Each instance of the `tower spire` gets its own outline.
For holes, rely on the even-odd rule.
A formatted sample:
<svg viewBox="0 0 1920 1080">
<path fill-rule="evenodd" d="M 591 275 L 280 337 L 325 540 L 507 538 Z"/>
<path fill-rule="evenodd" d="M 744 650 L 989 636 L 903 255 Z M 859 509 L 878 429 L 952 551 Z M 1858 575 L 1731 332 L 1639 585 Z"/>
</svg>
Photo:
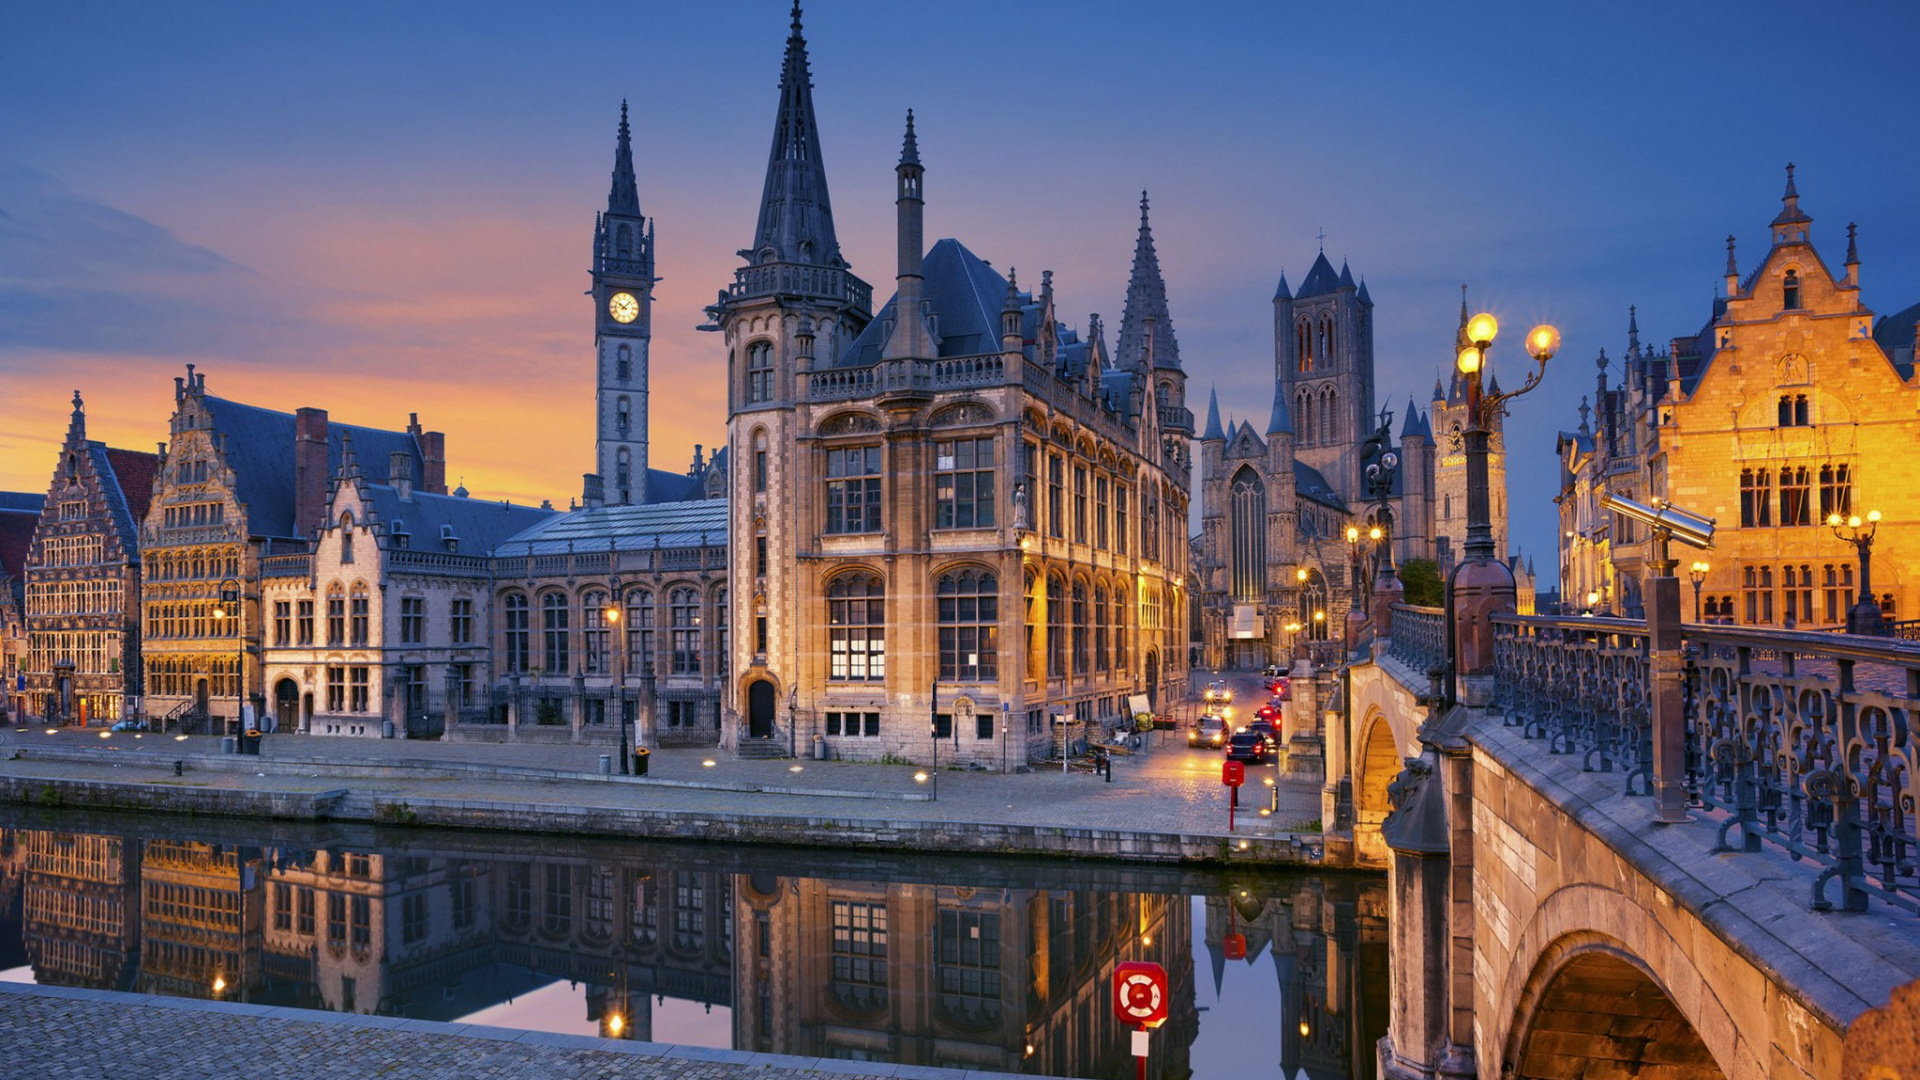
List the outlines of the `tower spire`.
<svg viewBox="0 0 1920 1080">
<path fill-rule="evenodd" d="M 1157 369 L 1181 369 L 1178 347 L 1169 312 L 1164 281 L 1158 261 L 1150 224 L 1148 193 L 1143 190 L 1140 202 L 1140 218 L 1132 266 L 1115 353 L 1116 365 L 1124 370 L 1147 371 L 1148 364 Z"/>
<path fill-rule="evenodd" d="M 1775 244 L 1805 242 L 1807 238 L 1807 227 L 1812 219 L 1799 207 L 1797 190 L 1794 179 L 1795 166 L 1790 162 L 1786 167 L 1787 179 L 1782 198 L 1783 208 L 1772 224 Z"/>
<path fill-rule="evenodd" d="M 627 101 L 623 99 L 607 213 L 639 217 L 640 213 L 636 178 L 633 165 Z"/>
<path fill-rule="evenodd" d="M 924 171 L 919 159 L 912 112 L 908 110 L 901 159 L 896 168 L 897 184 L 897 269 L 894 305 L 894 326 L 885 343 L 882 355 L 885 359 L 932 359 L 936 349 L 924 313 L 923 178 Z"/>
<path fill-rule="evenodd" d="M 798 2 L 792 8 L 791 27 L 780 80 L 778 109 L 753 248 L 742 254 L 753 262 L 789 262 L 845 268 L 836 238 L 812 99 L 810 69 Z"/>
<path fill-rule="evenodd" d="M 1460 307 L 1459 320 L 1456 335 L 1455 349 L 1456 353 L 1468 347 L 1471 343 L 1467 333 L 1467 329 L 1470 319 L 1467 296 L 1468 285 L 1464 283 L 1460 287 L 1462 297 Z"/>
<path fill-rule="evenodd" d="M 1210 391 L 1206 423 L 1202 438 L 1206 440 L 1217 441 L 1225 441 L 1225 435 L 1222 429 L 1218 404 L 1217 389 Z"/>
<path fill-rule="evenodd" d="M 1630 305 L 1629 314 L 1629 352 L 1636 355 L 1640 352 L 1639 329 L 1637 323 L 1637 305 Z"/>
</svg>

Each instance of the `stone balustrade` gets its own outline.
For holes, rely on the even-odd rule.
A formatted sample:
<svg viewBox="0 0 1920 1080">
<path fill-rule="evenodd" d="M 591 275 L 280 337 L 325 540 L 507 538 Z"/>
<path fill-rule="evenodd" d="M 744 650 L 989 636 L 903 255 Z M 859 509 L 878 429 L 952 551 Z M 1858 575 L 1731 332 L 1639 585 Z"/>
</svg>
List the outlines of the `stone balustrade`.
<svg viewBox="0 0 1920 1080">
<path fill-rule="evenodd" d="M 1446 664 L 1445 609 L 1395 603 L 1392 608 L 1390 655 L 1418 673 L 1445 670 Z"/>
</svg>

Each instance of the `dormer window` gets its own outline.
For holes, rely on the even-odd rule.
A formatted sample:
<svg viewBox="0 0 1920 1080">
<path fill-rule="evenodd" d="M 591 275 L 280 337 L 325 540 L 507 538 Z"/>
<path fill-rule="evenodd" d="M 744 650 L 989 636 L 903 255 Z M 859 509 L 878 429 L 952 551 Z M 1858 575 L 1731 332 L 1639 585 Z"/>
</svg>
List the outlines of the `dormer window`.
<svg viewBox="0 0 1920 1080">
<path fill-rule="evenodd" d="M 1789 269 L 1786 273 L 1783 280 L 1783 308 L 1789 310 L 1801 308 L 1801 298 L 1800 281 L 1797 270 Z"/>
</svg>

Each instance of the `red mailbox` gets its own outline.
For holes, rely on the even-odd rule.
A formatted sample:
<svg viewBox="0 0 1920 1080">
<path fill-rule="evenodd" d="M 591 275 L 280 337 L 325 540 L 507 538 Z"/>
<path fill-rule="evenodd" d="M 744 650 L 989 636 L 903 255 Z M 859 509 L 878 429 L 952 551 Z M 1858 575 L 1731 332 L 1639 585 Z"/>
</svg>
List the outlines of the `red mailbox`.
<svg viewBox="0 0 1920 1080">
<path fill-rule="evenodd" d="M 1169 1001 L 1168 976 L 1166 970 L 1157 963 L 1131 961 L 1116 964 L 1113 978 L 1115 1015 L 1124 1023 L 1147 1028 L 1157 1027 L 1167 1020 Z"/>
<path fill-rule="evenodd" d="M 1223 763 L 1222 776 L 1223 785 L 1236 788 L 1243 785 L 1245 781 L 1245 766 L 1243 762 L 1229 760 Z"/>
<path fill-rule="evenodd" d="M 1246 940 L 1245 936 L 1236 932 L 1224 935 L 1222 939 L 1223 955 L 1227 960 L 1244 960 L 1246 956 Z"/>
</svg>

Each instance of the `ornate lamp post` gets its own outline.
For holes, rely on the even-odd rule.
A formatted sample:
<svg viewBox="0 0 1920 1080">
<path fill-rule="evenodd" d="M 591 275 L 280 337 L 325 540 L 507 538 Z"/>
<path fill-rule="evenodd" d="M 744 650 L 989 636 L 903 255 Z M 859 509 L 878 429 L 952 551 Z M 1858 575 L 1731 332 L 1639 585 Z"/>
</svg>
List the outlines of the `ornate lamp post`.
<svg viewBox="0 0 1920 1080">
<path fill-rule="evenodd" d="M 622 617 L 623 587 L 616 582 L 611 585 L 608 603 L 603 613 L 604 621 L 610 628 L 614 639 L 613 648 L 616 722 L 619 730 L 620 775 L 630 775 L 630 759 L 627 720 L 625 712 L 626 636 L 620 625 Z"/>
<path fill-rule="evenodd" d="M 1857 552 L 1860 574 L 1860 590 L 1856 603 L 1848 610 L 1846 632 L 1851 634 L 1886 635 L 1887 626 L 1873 594 L 1870 578 L 1871 551 L 1881 514 L 1879 510 L 1870 510 L 1864 520 L 1855 514 L 1844 519 L 1837 513 L 1828 515 L 1827 522 L 1836 537 L 1854 546 Z"/>
<path fill-rule="evenodd" d="M 1549 324 L 1538 325 L 1526 335 L 1526 350 L 1537 364 L 1517 391 L 1490 392 L 1482 386 L 1487 354 L 1499 330 L 1496 318 L 1483 312 L 1470 319 L 1465 331 L 1469 344 L 1457 354 L 1457 367 L 1466 382 L 1467 427 L 1463 434 L 1467 473 L 1467 528 L 1463 560 L 1453 568 L 1448 585 L 1454 674 L 1484 675 L 1492 664 L 1491 614 L 1513 610 L 1517 601 L 1513 575 L 1495 550 L 1490 505 L 1489 450 L 1492 418 L 1505 413 L 1506 402 L 1533 390 L 1542 379 L 1546 365 L 1560 345 L 1560 332 Z"/>
<path fill-rule="evenodd" d="M 235 618 L 235 632 L 239 642 L 236 654 L 236 710 L 234 734 L 241 734 L 238 726 L 242 724 L 245 698 L 244 683 L 244 672 L 246 648 L 244 637 L 245 628 L 243 618 L 244 613 L 240 592 L 240 584 L 236 579 L 226 578 L 220 582 L 218 602 L 212 612 L 214 619 L 221 620 L 224 629 L 224 619 Z"/>
<path fill-rule="evenodd" d="M 1693 561 L 1689 570 L 1689 577 L 1693 588 L 1695 623 L 1702 622 L 1701 603 L 1701 592 L 1705 578 L 1710 569 L 1710 564 L 1705 561 Z"/>
</svg>

